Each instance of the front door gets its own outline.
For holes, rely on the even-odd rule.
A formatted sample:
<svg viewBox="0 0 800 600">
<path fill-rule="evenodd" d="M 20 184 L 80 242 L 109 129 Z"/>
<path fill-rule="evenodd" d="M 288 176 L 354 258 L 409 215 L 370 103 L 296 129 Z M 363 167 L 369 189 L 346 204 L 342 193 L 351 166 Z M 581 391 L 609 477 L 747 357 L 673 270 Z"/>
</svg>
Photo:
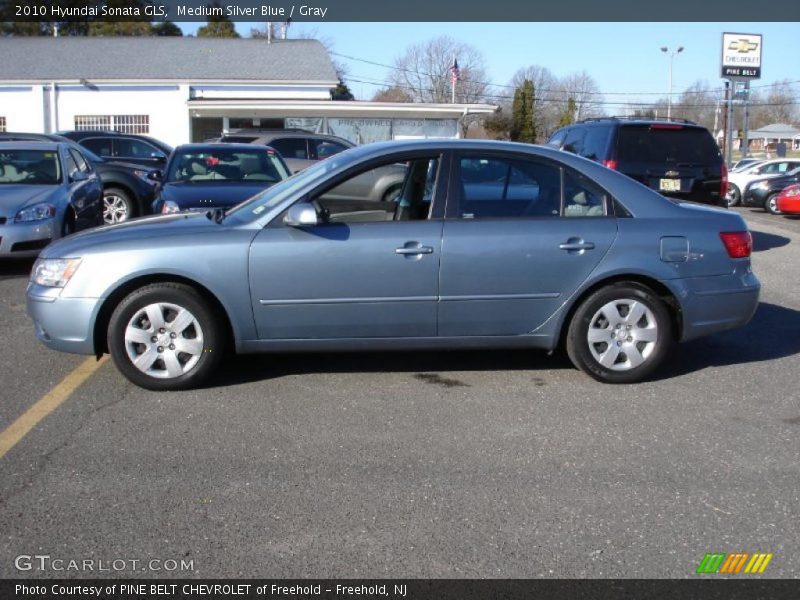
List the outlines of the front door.
<svg viewBox="0 0 800 600">
<path fill-rule="evenodd" d="M 398 163 L 405 164 L 406 174 L 402 195 L 396 202 L 375 201 L 370 194 L 344 196 L 342 189 L 359 189 L 347 179 L 336 186 L 312 195 L 321 223 L 310 227 L 289 227 L 279 217 L 259 233 L 252 243 L 250 255 L 251 295 L 260 339 L 324 339 L 347 338 L 436 337 L 438 280 L 443 220 L 434 217 L 434 207 L 439 200 L 433 194 L 441 160 L 437 155 L 404 160 L 397 156 L 371 168 Z M 361 169 L 351 175 L 357 177 L 365 172 Z"/>
</svg>

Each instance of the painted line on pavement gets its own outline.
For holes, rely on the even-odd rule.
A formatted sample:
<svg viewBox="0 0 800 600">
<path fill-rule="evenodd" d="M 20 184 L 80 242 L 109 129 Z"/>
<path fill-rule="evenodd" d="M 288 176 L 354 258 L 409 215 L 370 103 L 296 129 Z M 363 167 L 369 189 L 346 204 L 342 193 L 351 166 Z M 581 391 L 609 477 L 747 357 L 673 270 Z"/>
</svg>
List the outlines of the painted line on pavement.
<svg viewBox="0 0 800 600">
<path fill-rule="evenodd" d="M 35 426 L 50 414 L 75 392 L 83 383 L 107 361 L 109 355 L 104 355 L 99 361 L 94 357 L 89 357 L 71 372 L 0 434 L 0 459 L 31 431 Z"/>
</svg>

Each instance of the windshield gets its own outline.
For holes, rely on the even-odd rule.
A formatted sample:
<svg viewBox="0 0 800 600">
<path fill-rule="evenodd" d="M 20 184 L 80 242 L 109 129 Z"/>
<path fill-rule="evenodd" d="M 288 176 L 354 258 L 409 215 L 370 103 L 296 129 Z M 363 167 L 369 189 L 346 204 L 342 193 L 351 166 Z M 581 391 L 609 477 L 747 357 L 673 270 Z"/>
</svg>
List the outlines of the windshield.
<svg viewBox="0 0 800 600">
<path fill-rule="evenodd" d="M 234 149 L 232 150 L 211 148 L 178 150 L 172 158 L 165 183 L 245 182 L 272 184 L 289 177 L 288 171 L 276 153 L 270 149 L 255 147 L 251 150 Z"/>
<path fill-rule="evenodd" d="M 328 174 L 342 166 L 351 162 L 351 151 L 347 151 L 325 160 L 320 161 L 285 180 L 250 198 L 232 208 L 226 213 L 226 217 L 233 217 L 236 222 L 251 222 L 296 193 L 297 191 L 322 179 Z"/>
<path fill-rule="evenodd" d="M 56 184 L 61 182 L 61 170 L 57 152 L 53 151 L 33 150 L 19 150 L 1 149 L 0 154 L 0 184 Z"/>
</svg>

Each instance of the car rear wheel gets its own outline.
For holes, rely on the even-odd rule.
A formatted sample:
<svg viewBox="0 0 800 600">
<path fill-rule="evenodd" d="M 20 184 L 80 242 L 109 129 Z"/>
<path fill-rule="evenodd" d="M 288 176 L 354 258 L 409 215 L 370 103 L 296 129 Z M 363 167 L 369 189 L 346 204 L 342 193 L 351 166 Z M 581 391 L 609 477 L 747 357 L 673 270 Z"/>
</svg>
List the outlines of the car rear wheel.
<svg viewBox="0 0 800 600">
<path fill-rule="evenodd" d="M 726 195 L 726 199 L 728 207 L 738 206 L 741 201 L 741 193 L 737 185 L 729 182 L 728 187 L 728 191 Z"/>
<path fill-rule="evenodd" d="M 567 353 L 575 366 L 599 381 L 610 383 L 631 383 L 640 381 L 652 373 L 664 359 L 672 342 L 672 323 L 668 309 L 664 302 L 648 288 L 634 283 L 622 282 L 603 288 L 589 296 L 577 309 L 569 325 L 567 336 Z"/>
<path fill-rule="evenodd" d="M 106 224 L 110 224 L 123 222 L 135 216 L 135 206 L 128 193 L 121 189 L 117 188 L 106 188 L 103 192 L 103 219 Z"/>
<path fill-rule="evenodd" d="M 778 207 L 777 198 L 778 200 L 778 193 L 774 193 L 769 195 L 765 202 L 764 207 L 766 211 L 774 215 L 778 215 L 782 213 L 781 212 Z"/>
<path fill-rule="evenodd" d="M 207 303 L 197 291 L 189 286 L 177 283 L 159 283 L 149 285 L 134 291 L 122 300 L 111 316 L 108 331 L 108 348 L 115 364 L 125 377 L 138 386 L 155 391 L 185 389 L 197 386 L 213 372 L 221 358 L 224 334 L 221 325 L 214 317 Z"/>
</svg>

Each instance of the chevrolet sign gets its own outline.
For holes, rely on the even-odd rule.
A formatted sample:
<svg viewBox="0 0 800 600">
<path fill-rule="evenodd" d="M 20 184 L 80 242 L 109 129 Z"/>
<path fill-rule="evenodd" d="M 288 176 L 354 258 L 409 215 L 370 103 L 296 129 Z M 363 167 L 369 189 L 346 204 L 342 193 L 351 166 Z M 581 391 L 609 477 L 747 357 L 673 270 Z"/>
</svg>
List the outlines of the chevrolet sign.
<svg viewBox="0 0 800 600">
<path fill-rule="evenodd" d="M 762 38 L 761 34 L 723 33 L 722 54 L 722 77 L 730 79 L 755 79 L 760 78 L 761 64 Z"/>
</svg>

